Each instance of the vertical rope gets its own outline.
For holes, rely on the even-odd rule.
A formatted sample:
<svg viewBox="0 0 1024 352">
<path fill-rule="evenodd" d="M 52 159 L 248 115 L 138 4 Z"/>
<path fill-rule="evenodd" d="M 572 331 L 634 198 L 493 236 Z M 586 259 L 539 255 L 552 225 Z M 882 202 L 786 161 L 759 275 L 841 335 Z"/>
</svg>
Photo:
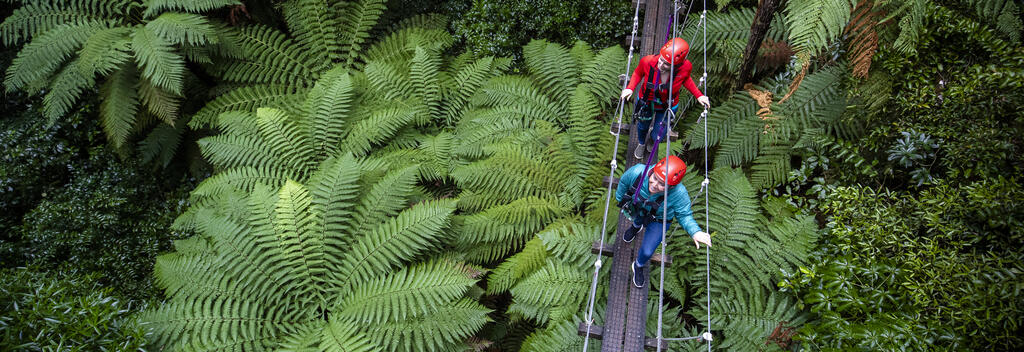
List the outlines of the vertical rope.
<svg viewBox="0 0 1024 352">
<path fill-rule="evenodd" d="M 708 107 L 705 107 L 703 112 L 704 130 L 704 140 L 705 178 L 702 184 L 706 188 L 705 199 L 705 219 L 706 223 L 705 227 L 710 239 L 709 204 L 710 194 L 709 183 L 708 148 L 707 141 Z M 707 351 L 711 352 L 711 282 L 710 259 L 710 246 L 706 246 L 706 264 L 707 286 L 707 320 L 706 331 L 704 335 L 707 346 Z M 703 36 L 703 72 L 701 80 L 707 86 L 706 82 L 707 78 L 707 46 L 706 33 L 707 23 L 706 16 L 707 12 L 706 7 L 706 0 L 703 0 L 704 5 L 701 17 Z"/>
<path fill-rule="evenodd" d="M 661 235 L 661 250 L 662 258 L 660 265 L 658 304 L 658 317 L 657 334 L 656 338 L 657 344 L 656 348 L 657 352 L 661 352 L 663 337 L 663 312 L 664 290 L 665 265 L 667 242 L 668 216 L 667 209 L 669 187 L 668 182 L 668 170 L 666 165 L 663 181 L 663 203 Z M 674 70 L 676 65 L 675 58 L 675 41 L 673 40 L 672 54 L 670 65 L 670 74 L 668 94 L 668 98 L 666 104 L 666 118 L 664 122 L 664 126 L 668 126 L 672 125 L 671 121 L 676 117 L 672 108 L 674 84 Z M 666 159 L 671 153 L 671 138 L 669 137 L 670 131 L 666 131 L 663 127 L 665 142 L 665 151 Z M 673 17 L 679 9 L 678 4 L 678 0 L 673 0 Z M 675 38 L 677 33 L 676 26 L 672 26 L 672 38 Z"/>
<path fill-rule="evenodd" d="M 606 199 L 603 219 L 601 231 L 598 235 L 600 243 L 599 248 L 594 265 L 594 271 L 591 284 L 589 296 L 588 309 L 585 319 L 587 325 L 586 334 L 584 337 L 583 352 L 587 352 L 589 347 L 589 340 L 594 321 L 593 316 L 598 278 L 602 264 L 601 256 L 603 251 L 605 235 L 607 230 L 607 221 L 611 195 L 611 183 L 610 181 L 606 191 Z M 615 142 L 610 164 L 610 178 L 614 177 L 614 173 L 617 168 L 617 156 L 619 145 L 621 131 L 622 117 L 625 107 L 625 100 L 620 98 L 617 109 L 617 129 L 615 135 Z M 634 16 L 626 67 L 625 74 L 628 75 L 634 50 L 635 39 L 638 28 L 638 18 L 640 2 L 637 0 Z M 628 83 L 628 79 L 624 79 L 622 85 L 623 91 Z"/>
</svg>

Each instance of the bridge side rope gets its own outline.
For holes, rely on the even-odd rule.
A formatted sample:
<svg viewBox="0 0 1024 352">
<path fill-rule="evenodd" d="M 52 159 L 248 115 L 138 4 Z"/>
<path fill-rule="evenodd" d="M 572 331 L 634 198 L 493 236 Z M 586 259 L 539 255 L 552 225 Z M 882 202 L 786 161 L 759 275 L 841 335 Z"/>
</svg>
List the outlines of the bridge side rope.
<svg viewBox="0 0 1024 352">
<path fill-rule="evenodd" d="M 679 341 L 701 339 L 706 341 L 708 351 L 710 352 L 713 338 L 711 332 L 711 297 L 710 246 L 705 246 L 706 252 L 707 296 L 707 316 L 706 331 L 699 336 L 676 338 L 663 338 L 663 312 L 665 261 L 661 261 L 660 268 L 659 299 L 658 306 L 657 351 L 662 352 L 662 341 Z M 708 187 L 710 182 L 709 177 L 707 138 L 707 117 L 710 110 L 705 106 L 698 123 L 703 120 L 704 126 L 704 155 L 705 177 L 701 184 L 701 193 L 708 191 L 705 195 L 705 230 L 710 234 L 709 211 L 709 200 L 710 194 Z M 703 8 L 698 25 L 703 29 L 703 63 L 702 67 L 703 73 L 699 83 L 706 87 L 707 74 L 706 33 L 707 24 L 706 19 L 706 0 L 703 0 Z M 663 199 L 663 215 L 662 222 L 662 242 L 661 246 L 662 258 L 666 256 L 668 226 L 666 226 L 668 220 L 667 213 L 668 187 L 665 187 Z M 671 152 L 671 138 L 666 138 L 665 152 L 668 156 Z M 670 71 L 670 87 L 674 87 L 674 73 Z M 678 0 L 673 0 L 674 12 L 678 10 Z M 675 116 L 669 108 L 668 116 L 670 122 Z M 668 102 L 672 101 L 672 89 L 669 89 Z M 675 66 L 674 57 L 671 67 L 673 71 Z M 675 38 L 676 29 L 674 25 L 672 29 Z"/>
<path fill-rule="evenodd" d="M 606 191 L 606 199 L 601 231 L 598 235 L 600 242 L 599 248 L 594 265 L 594 270 L 589 295 L 588 310 L 585 317 L 585 321 L 587 326 L 584 338 L 583 351 L 587 352 L 589 345 L 590 335 L 594 321 L 593 317 L 597 285 L 600 271 L 602 264 L 601 256 L 603 252 L 604 242 L 607 229 L 608 212 L 610 204 L 612 184 L 610 181 Z M 617 167 L 617 156 L 621 131 L 622 122 L 622 118 L 625 106 L 625 99 L 619 99 L 617 110 L 617 128 L 615 134 L 615 142 L 610 164 L 610 172 L 609 179 L 614 178 L 614 174 Z M 635 40 L 638 28 L 640 1 L 637 1 L 633 19 L 632 31 L 630 39 L 630 44 L 624 76 L 628 76 L 633 56 Z M 629 80 L 623 80 L 622 86 L 622 90 L 626 89 Z"/>
</svg>

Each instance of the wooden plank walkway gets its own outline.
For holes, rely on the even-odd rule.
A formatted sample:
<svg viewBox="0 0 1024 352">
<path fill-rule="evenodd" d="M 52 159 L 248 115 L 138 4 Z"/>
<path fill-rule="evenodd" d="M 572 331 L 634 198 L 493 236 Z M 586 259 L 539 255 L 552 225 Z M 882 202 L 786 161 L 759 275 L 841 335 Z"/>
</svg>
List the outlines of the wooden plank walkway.
<svg viewBox="0 0 1024 352">
<path fill-rule="evenodd" d="M 642 236 L 628 243 L 621 240 L 621 234 L 633 224 L 620 212 L 618 224 L 610 251 L 608 242 L 603 252 L 597 243 L 591 251 L 612 257 L 604 326 L 593 326 L 589 337 L 602 340 L 601 352 L 639 352 L 645 349 L 655 350 L 657 346 L 656 338 L 646 336 L 647 302 L 650 284 L 646 284 L 641 288 L 633 287 L 631 265 L 635 260 L 639 245 L 642 241 Z M 641 42 L 634 55 L 635 60 L 653 53 L 664 41 L 664 37 L 669 25 L 669 15 L 672 10 L 672 0 L 639 0 L 645 9 L 645 16 Z M 628 144 L 624 151 L 627 170 L 639 161 L 631 155 L 638 144 L 635 130 L 625 124 L 621 126 L 611 126 L 610 130 L 614 131 L 621 127 L 623 132 L 629 132 Z M 664 258 L 658 253 L 645 268 L 653 267 L 663 260 L 668 264 L 672 263 L 670 257 Z M 582 322 L 578 330 L 580 335 L 586 335 L 586 325 Z M 618 180 L 605 178 L 605 186 L 609 183 L 616 185 Z M 673 140 L 678 139 L 678 134 L 672 131 L 669 137 Z M 662 349 L 667 351 L 667 342 L 662 340 Z"/>
</svg>

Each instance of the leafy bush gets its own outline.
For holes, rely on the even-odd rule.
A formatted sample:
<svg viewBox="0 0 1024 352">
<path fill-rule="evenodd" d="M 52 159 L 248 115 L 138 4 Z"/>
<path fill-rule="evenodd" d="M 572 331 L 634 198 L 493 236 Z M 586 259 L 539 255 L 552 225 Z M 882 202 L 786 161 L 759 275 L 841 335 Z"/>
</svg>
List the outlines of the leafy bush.
<svg viewBox="0 0 1024 352">
<path fill-rule="evenodd" d="M 99 273 L 101 283 L 133 298 L 149 297 L 157 293 L 149 277 L 157 254 L 170 249 L 172 240 L 181 236 L 169 230 L 169 226 L 181 211 L 186 195 L 181 189 L 164 191 L 154 173 L 139 170 L 137 165 L 119 162 L 107 152 L 100 151 L 71 170 L 71 181 L 50 195 L 25 216 L 20 247 L 27 260 L 46 266 L 66 266 Z"/>
<path fill-rule="evenodd" d="M 479 55 L 491 55 L 519 57 L 522 47 L 534 39 L 544 39 L 565 45 L 581 40 L 590 43 L 598 48 L 620 45 L 630 29 L 633 7 L 629 2 L 604 0 L 598 1 L 561 1 L 549 0 L 528 2 L 509 0 L 483 0 L 474 2 L 469 6 L 452 6 L 450 17 L 455 20 L 451 25 L 456 37 L 465 41 L 468 50 Z"/>
<path fill-rule="evenodd" d="M 934 347 L 951 350 L 1010 350 L 1024 346 L 1024 340 L 1018 333 L 1024 310 L 1018 297 L 1023 256 L 1017 250 L 1021 245 L 1019 225 L 1024 215 L 1019 209 L 1024 203 L 1019 184 L 1010 179 L 959 187 L 943 185 L 914 197 L 907 194 L 874 191 L 869 188 L 841 187 L 836 189 L 825 206 L 831 220 L 812 261 L 816 264 L 789 275 L 780 285 L 794 290 L 808 308 L 820 317 L 817 321 L 803 327 L 798 338 L 811 350 L 843 350 L 853 348 L 873 350 L 925 350 Z M 1002 221 L 987 221 L 993 212 L 1002 212 Z"/>
<path fill-rule="evenodd" d="M 49 269 L 67 266 L 83 272 L 99 272 L 98 279 L 119 293 L 141 299 L 157 293 L 148 277 L 157 253 L 170 249 L 171 240 L 179 235 L 166 230 L 182 206 L 191 182 L 142 167 L 130 159 L 121 161 L 108 146 L 95 119 L 89 117 L 96 105 L 86 104 L 66 119 L 48 127 L 39 117 L 39 107 L 26 100 L 23 106 L 9 107 L 17 117 L 0 121 L 0 205 L 6 211 L 0 217 L 2 267 L 11 267 L 32 264 Z"/>
<path fill-rule="evenodd" d="M 145 348 L 145 330 L 136 321 L 133 315 L 137 307 L 115 298 L 109 288 L 101 288 L 95 275 L 79 276 L 72 272 L 59 272 L 52 275 L 23 267 L 14 269 L 0 269 L 0 351 L 136 351 Z"/>
</svg>

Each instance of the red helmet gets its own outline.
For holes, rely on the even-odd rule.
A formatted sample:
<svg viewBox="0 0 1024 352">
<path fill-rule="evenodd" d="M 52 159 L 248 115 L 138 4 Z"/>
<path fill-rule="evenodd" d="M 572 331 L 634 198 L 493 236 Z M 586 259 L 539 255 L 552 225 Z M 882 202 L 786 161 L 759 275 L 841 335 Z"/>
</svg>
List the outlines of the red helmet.
<svg viewBox="0 0 1024 352">
<path fill-rule="evenodd" d="M 684 39 L 676 37 L 668 41 L 660 50 L 660 57 L 669 63 L 673 63 L 676 65 L 682 65 L 689 50 L 689 45 Z"/>
<path fill-rule="evenodd" d="M 666 158 L 661 159 L 652 169 L 653 173 L 662 175 L 663 177 L 666 173 L 666 166 L 668 170 L 668 176 L 666 179 L 666 183 L 671 186 L 674 186 L 679 184 L 686 172 L 686 164 L 679 158 L 673 155 L 671 155 Z"/>
</svg>

